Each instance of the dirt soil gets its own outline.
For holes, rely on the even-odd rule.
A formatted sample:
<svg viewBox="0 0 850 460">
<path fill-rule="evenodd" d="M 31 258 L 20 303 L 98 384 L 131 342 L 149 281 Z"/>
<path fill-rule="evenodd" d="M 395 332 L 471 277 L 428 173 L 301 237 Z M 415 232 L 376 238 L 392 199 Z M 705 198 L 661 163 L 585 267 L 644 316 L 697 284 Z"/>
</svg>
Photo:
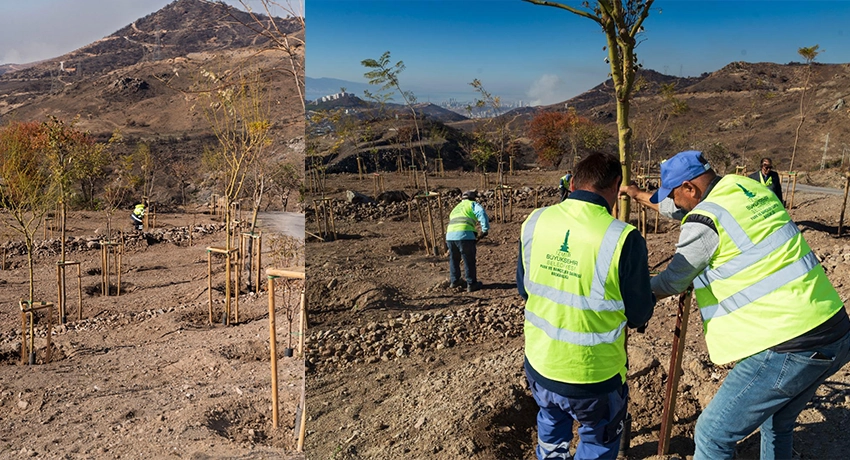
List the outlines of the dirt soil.
<svg viewBox="0 0 850 460">
<path fill-rule="evenodd" d="M 364 459 L 428 458 L 532 459 L 536 436 L 536 408 L 523 374 L 522 302 L 515 289 L 517 242 L 522 221 L 533 208 L 536 191 L 540 205 L 556 203 L 558 172 L 526 171 L 507 177 L 506 183 L 513 186 L 513 217 L 504 224 L 493 218 L 497 207 L 490 191 L 482 201 L 492 220 L 491 231 L 478 247 L 478 274 L 485 288 L 473 293 L 448 288 L 447 258 L 425 254 L 417 208 L 409 214 L 407 204 L 347 204 L 347 189 L 375 197 L 373 178 L 358 179 L 357 175 L 335 175 L 327 177 L 326 196 L 332 198 L 337 239 L 323 242 L 311 234 L 320 233 L 314 209 L 307 209 L 308 299 L 311 326 L 307 340 L 307 458 Z M 660 302 L 645 334 L 633 334 L 629 339 L 632 436 L 629 458 L 652 458 L 657 453 L 663 400 L 676 317 L 676 299 Z M 698 414 L 710 400 L 731 367 L 713 365 L 708 357 L 695 304 L 688 323 L 683 369 L 668 458 L 688 458 L 694 453 L 693 432 Z M 850 438 L 844 435 L 850 403 L 850 367 L 845 367 L 821 387 L 816 398 L 801 414 L 795 434 L 795 456 L 806 459 L 843 458 L 850 447 Z M 835 237 L 842 197 L 798 193 L 791 213 L 845 301 L 850 293 L 850 236 Z M 650 267 L 661 269 L 673 253 L 679 224 L 661 219 L 657 234 L 653 232 L 654 218 L 651 210 L 648 241 Z M 445 178 L 430 178 L 431 188 L 445 192 L 456 189 L 444 205 L 443 218 L 459 200 L 460 189 L 481 188 L 479 174 L 449 172 Z M 383 174 L 386 190 L 415 190 L 409 178 L 395 173 Z M 738 458 L 758 458 L 759 436 L 757 432 L 739 444 Z M 438 228 L 439 212 L 431 212 Z"/>
<path fill-rule="evenodd" d="M 143 233 L 127 233 L 125 251 L 121 260 L 121 294 L 117 296 L 117 278 L 112 275 L 109 297 L 101 294 L 101 253 L 98 242 L 106 227 L 103 213 L 73 213 L 69 221 L 69 259 L 82 263 L 82 319 L 77 319 L 78 287 L 76 267 L 67 268 L 67 324 L 54 326 L 51 341 L 52 360 L 47 362 L 46 317 L 37 315 L 35 330 L 36 365 L 21 364 L 21 315 L 17 300 L 28 296 L 26 259 L 14 234 L 0 232 L 0 248 L 7 248 L 6 266 L 0 273 L 0 414 L 0 458 L 81 459 L 134 458 L 251 459 L 304 458 L 296 450 L 295 418 L 304 382 L 303 359 L 283 357 L 283 348 L 298 341 L 295 332 L 290 336 L 286 312 L 292 312 L 293 325 L 297 329 L 298 296 L 304 284 L 291 285 L 288 293 L 278 288 L 276 323 L 279 359 L 280 428 L 272 428 L 268 298 L 264 273 L 260 294 L 248 293 L 243 278 L 238 321 L 227 327 L 220 323 L 224 309 L 224 260 L 213 260 L 214 325 L 208 321 L 207 246 L 224 246 L 223 224 L 206 214 L 157 214 L 157 227 Z M 38 241 L 35 276 L 37 301 L 57 302 L 56 264 L 59 240 Z M 275 238 L 270 232 L 264 236 L 264 267 L 276 261 L 268 242 Z M 116 217 L 116 228 L 129 229 L 129 211 Z"/>
</svg>

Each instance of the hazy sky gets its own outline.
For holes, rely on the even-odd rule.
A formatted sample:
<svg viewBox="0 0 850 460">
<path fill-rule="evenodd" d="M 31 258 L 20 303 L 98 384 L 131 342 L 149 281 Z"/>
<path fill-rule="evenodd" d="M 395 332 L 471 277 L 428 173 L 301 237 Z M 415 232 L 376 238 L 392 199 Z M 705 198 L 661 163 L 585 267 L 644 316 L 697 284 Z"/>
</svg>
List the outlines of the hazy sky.
<svg viewBox="0 0 850 460">
<path fill-rule="evenodd" d="M 595 22 L 560 9 L 538 6 L 515 0 L 308 0 L 307 43 L 307 75 L 314 78 L 329 77 L 365 83 L 360 60 L 380 57 L 383 52 L 391 51 L 393 61 L 403 60 L 407 68 L 400 77 L 403 88 L 414 91 L 420 101 L 429 98 L 433 103 L 450 96 L 471 100 L 474 96 L 467 84 L 477 77 L 490 92 L 507 99 L 546 104 L 561 101 L 591 88 L 606 79 L 610 69 L 604 61 L 605 37 Z M 817 44 L 825 51 L 816 61 L 827 63 L 850 63 L 850 1 L 656 1 L 636 52 L 643 66 L 675 76 L 695 76 L 717 70 L 734 61 L 787 63 L 801 60 L 796 49 Z M 581 1 L 566 1 L 573 6 L 580 5 Z"/>
<path fill-rule="evenodd" d="M 86 45 L 111 34 L 138 19 L 156 11 L 169 4 L 173 0 L 0 0 L 0 64 L 25 63 L 56 57 Z M 244 0 L 254 11 L 263 11 L 261 2 L 257 0 Z M 239 0 L 227 0 L 224 2 L 245 10 Z M 294 5 L 304 4 L 301 0 L 290 3 Z M 277 12 L 277 16 L 285 16 L 284 12 Z"/>
</svg>

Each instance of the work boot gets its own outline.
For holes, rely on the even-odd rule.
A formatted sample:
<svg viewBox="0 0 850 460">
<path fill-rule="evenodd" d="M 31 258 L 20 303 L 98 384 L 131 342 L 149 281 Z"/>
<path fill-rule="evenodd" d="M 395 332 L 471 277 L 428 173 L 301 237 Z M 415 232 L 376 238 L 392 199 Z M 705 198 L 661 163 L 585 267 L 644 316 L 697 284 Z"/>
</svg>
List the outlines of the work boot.
<svg viewBox="0 0 850 460">
<path fill-rule="evenodd" d="M 482 288 L 482 283 L 480 282 L 476 281 L 467 286 L 467 292 L 474 292 Z"/>
<path fill-rule="evenodd" d="M 450 288 L 454 289 L 455 288 L 461 287 L 461 288 L 465 286 L 466 284 L 465 282 L 461 280 L 457 280 L 457 281 L 450 282 L 449 287 Z"/>
</svg>

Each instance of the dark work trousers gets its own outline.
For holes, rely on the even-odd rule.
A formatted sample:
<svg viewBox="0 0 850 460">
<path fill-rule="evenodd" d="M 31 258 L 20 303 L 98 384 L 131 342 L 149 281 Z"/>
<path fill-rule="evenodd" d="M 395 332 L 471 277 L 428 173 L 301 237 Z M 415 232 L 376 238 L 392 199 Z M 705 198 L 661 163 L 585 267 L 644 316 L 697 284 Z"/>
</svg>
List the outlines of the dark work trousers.
<svg viewBox="0 0 850 460">
<path fill-rule="evenodd" d="M 134 229 L 141 230 L 143 229 L 143 222 L 142 218 L 135 215 L 136 214 L 131 214 L 131 218 L 132 224 Z"/>
<path fill-rule="evenodd" d="M 450 282 L 455 284 L 460 278 L 460 263 L 462 258 L 465 271 L 465 277 L 468 285 L 472 285 L 477 282 L 476 263 L 476 240 L 457 240 L 453 241 L 447 241 L 449 252 L 450 276 Z"/>
</svg>

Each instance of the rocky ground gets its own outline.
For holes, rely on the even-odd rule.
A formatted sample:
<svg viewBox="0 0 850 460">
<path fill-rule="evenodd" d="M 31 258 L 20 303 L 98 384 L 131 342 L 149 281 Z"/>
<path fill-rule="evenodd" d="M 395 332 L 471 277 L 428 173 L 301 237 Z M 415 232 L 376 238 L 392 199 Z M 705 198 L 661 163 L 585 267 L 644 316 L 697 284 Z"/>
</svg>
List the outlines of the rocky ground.
<svg viewBox="0 0 850 460">
<path fill-rule="evenodd" d="M 512 186 L 513 209 L 505 205 L 506 222 L 493 222 L 489 236 L 478 244 L 478 270 L 484 289 L 474 293 L 449 289 L 446 257 L 426 254 L 421 232 L 429 230 L 427 216 L 421 226 L 417 209 L 404 203 L 358 204 L 346 202 L 348 190 L 374 197 L 374 179 L 348 175 L 329 175 L 324 196 L 331 198 L 337 237 L 324 242 L 308 235 L 307 288 L 311 325 L 307 341 L 308 458 L 363 459 L 427 458 L 532 459 L 536 436 L 536 407 L 523 376 L 522 302 L 516 293 L 515 278 L 517 243 L 521 223 L 536 204 L 552 204 L 557 200 L 555 172 L 530 171 L 507 177 L 506 183 Z M 663 400 L 677 310 L 675 298 L 660 302 L 645 334 L 634 334 L 629 339 L 632 434 L 630 458 L 652 458 L 657 452 Z M 716 391 L 730 367 L 713 365 L 708 358 L 695 306 L 690 317 L 669 458 L 686 458 L 693 453 L 692 435 L 697 416 Z M 841 428 L 847 423 L 850 403 L 850 368 L 845 368 L 820 388 L 817 399 L 801 414 L 795 437 L 796 456 L 807 459 L 842 458 L 850 443 Z M 850 296 L 850 238 L 835 236 L 842 196 L 798 192 L 792 214 L 844 299 Z M 662 219 L 656 234 L 650 211 L 648 242 L 650 265 L 661 269 L 673 252 L 679 225 Z M 450 194 L 444 204 L 443 218 L 458 201 L 460 189 L 481 188 L 480 175 L 451 172 L 445 178 L 430 178 L 431 188 Z M 409 177 L 388 173 L 384 177 L 386 190 L 403 190 L 411 197 L 416 188 Z M 758 458 L 758 433 L 739 443 L 739 458 Z M 843 188 L 840 174 L 825 174 L 801 182 Z M 307 234 L 322 234 L 314 209 L 308 209 Z M 491 191 L 482 201 L 492 219 L 498 206 Z M 431 208 L 439 242 L 441 238 L 438 209 Z"/>
<path fill-rule="evenodd" d="M 112 276 L 110 296 L 102 296 L 100 240 L 106 227 L 103 213 L 73 213 L 69 220 L 68 259 L 82 263 L 82 319 L 77 318 L 78 288 L 76 268 L 67 269 L 68 317 L 65 325 L 54 325 L 51 336 L 52 361 L 47 362 L 47 318 L 39 316 L 35 327 L 36 365 L 21 364 L 21 318 L 17 300 L 27 296 L 27 267 L 19 238 L 4 228 L 0 248 L 6 249 L 6 265 L 0 273 L 0 413 L 0 458 L 86 459 L 117 458 L 243 458 L 304 458 L 296 450 L 295 420 L 304 382 L 303 359 L 282 357 L 284 347 L 297 342 L 297 333 L 290 333 L 288 317 L 297 328 L 300 283 L 278 290 L 277 327 L 279 362 L 280 428 L 272 428 L 268 298 L 264 282 L 258 295 L 246 289 L 243 276 L 238 320 L 228 327 L 217 322 L 223 313 L 224 267 L 220 259 L 213 262 L 213 291 L 215 324 L 209 324 L 206 247 L 224 245 L 224 226 L 207 214 L 159 213 L 156 228 L 142 233 L 125 233 L 125 251 L 121 260 L 121 294 L 117 297 L 117 278 Z M 56 235 L 36 234 L 36 301 L 56 302 L 56 264 L 59 245 Z M 264 234 L 263 267 L 303 263 L 303 244 L 272 233 Z M 286 257 L 282 248 L 300 247 L 300 257 Z M 127 228 L 123 213 L 114 227 Z"/>
</svg>

